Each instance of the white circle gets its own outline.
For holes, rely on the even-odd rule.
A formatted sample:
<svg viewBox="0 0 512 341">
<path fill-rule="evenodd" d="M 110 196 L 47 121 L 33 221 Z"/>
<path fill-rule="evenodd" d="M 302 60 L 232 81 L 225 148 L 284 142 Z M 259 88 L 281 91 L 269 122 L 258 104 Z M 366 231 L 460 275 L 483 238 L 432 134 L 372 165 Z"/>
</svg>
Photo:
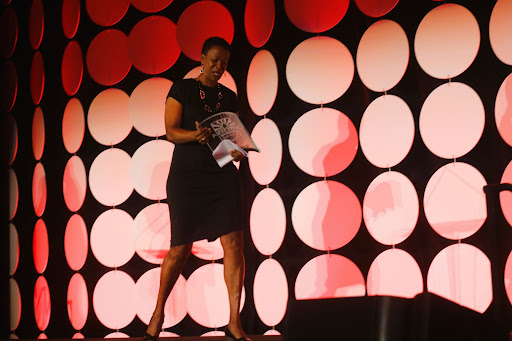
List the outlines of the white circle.
<svg viewBox="0 0 512 341">
<path fill-rule="evenodd" d="M 276 99 L 278 88 L 278 71 L 276 62 L 272 54 L 266 50 L 259 50 L 253 58 L 249 67 L 247 77 L 247 97 L 250 108 L 256 115 L 261 116 L 266 115 L 271 109 Z"/>
<path fill-rule="evenodd" d="M 279 262 L 274 259 L 267 259 L 261 263 L 256 272 L 254 280 L 254 303 L 258 316 L 263 323 L 268 326 L 275 326 L 281 322 L 285 315 L 287 309 L 288 299 L 288 283 L 285 272 Z"/>
<path fill-rule="evenodd" d="M 65 204 L 70 211 L 75 212 L 81 208 L 85 200 L 87 188 L 87 176 L 84 164 L 82 160 L 79 156 L 75 155 L 68 160 L 64 170 L 63 181 L 63 193 Z"/>
<path fill-rule="evenodd" d="M 489 37 L 491 46 L 495 54 L 499 60 L 508 65 L 512 65 L 512 46 L 510 43 L 510 38 L 512 35 L 512 23 L 510 19 L 512 16 L 512 0 L 498 0 L 495 5 L 490 18 L 489 27 Z"/>
<path fill-rule="evenodd" d="M 167 203 L 156 203 L 146 207 L 140 211 L 134 219 L 133 228 L 133 233 L 135 244 L 135 249 L 138 255 L 147 262 L 155 264 L 161 264 L 170 247 L 170 238 L 171 240 L 170 227 L 169 208 Z"/>
<path fill-rule="evenodd" d="M 249 152 L 249 156 L 248 160 L 251 173 L 256 182 L 261 185 L 268 185 L 274 180 L 278 173 L 281 165 L 282 157 L 282 144 L 281 135 L 277 126 L 271 119 L 263 119 L 258 122 L 252 131 L 251 136 L 256 144 L 259 148 L 261 152 Z"/>
<path fill-rule="evenodd" d="M 512 74 L 510 74 L 503 82 L 499 89 L 496 99 L 495 106 L 495 122 L 499 133 L 503 140 L 510 146 L 512 146 L 512 107 L 510 104 L 510 100 L 512 97 Z"/>
</svg>

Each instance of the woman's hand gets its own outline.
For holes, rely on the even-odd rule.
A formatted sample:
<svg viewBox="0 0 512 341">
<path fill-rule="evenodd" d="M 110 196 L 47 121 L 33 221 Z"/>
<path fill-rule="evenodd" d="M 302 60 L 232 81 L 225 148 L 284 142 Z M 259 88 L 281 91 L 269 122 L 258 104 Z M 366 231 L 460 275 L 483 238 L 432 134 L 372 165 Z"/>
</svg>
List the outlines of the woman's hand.
<svg viewBox="0 0 512 341">
<path fill-rule="evenodd" d="M 207 143 L 210 138 L 212 133 L 210 128 L 208 128 L 202 127 L 196 120 L 195 125 L 196 123 L 196 128 L 195 137 L 198 142 L 203 145 Z"/>
<path fill-rule="evenodd" d="M 244 159 L 244 154 L 238 150 L 234 149 L 230 151 L 230 155 L 234 160 L 234 161 L 238 162 Z"/>
</svg>

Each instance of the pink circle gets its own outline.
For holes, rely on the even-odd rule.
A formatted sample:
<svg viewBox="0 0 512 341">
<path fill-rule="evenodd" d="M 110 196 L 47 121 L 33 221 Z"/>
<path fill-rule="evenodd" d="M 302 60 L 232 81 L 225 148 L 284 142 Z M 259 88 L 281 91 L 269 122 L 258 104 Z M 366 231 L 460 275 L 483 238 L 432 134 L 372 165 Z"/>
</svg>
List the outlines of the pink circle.
<svg viewBox="0 0 512 341">
<path fill-rule="evenodd" d="M 62 123 L 62 136 L 64 145 L 69 154 L 74 154 L 79 150 L 84 138 L 85 130 L 85 119 L 83 107 L 79 99 L 75 98 L 70 99 L 65 108 Z"/>
<path fill-rule="evenodd" d="M 78 211 L 82 206 L 85 199 L 87 188 L 87 176 L 84 164 L 80 157 L 75 155 L 69 159 L 64 170 L 63 183 L 63 192 L 64 200 L 68 209 L 73 212 Z"/>
<path fill-rule="evenodd" d="M 9 276 L 13 276 L 18 268 L 19 262 L 20 251 L 19 244 L 19 238 L 17 230 L 14 224 L 9 223 Z"/>
<path fill-rule="evenodd" d="M 132 6 L 143 12 L 148 13 L 154 13 L 158 12 L 162 10 L 171 4 L 173 0 L 154 0 L 150 1 L 144 0 L 131 0 L 131 2 Z"/>
<path fill-rule="evenodd" d="M 6 59 L 10 58 L 15 50 L 18 38 L 18 20 L 16 12 L 12 7 L 5 7 L 0 17 L 0 41 L 2 41 L 2 44 L 0 44 L 0 55 Z"/>
<path fill-rule="evenodd" d="M 237 94 L 237 87 L 235 82 L 233 78 L 229 72 L 227 71 L 226 70 L 219 80 L 219 83 L 225 86 Z M 201 66 L 198 66 L 187 73 L 184 77 L 184 79 L 193 78 L 199 77 L 200 73 Z"/>
<path fill-rule="evenodd" d="M 161 16 L 150 16 L 139 21 L 131 30 L 128 39 L 128 53 L 133 65 L 140 71 L 147 74 L 153 75 L 161 73 L 167 70 L 174 65 L 180 55 L 181 51 L 176 38 L 176 26 L 172 21 L 165 17 Z"/>
<path fill-rule="evenodd" d="M 399 0 L 354 0 L 357 6 L 361 12 L 370 17 L 378 18 L 383 16 L 390 12 L 396 5 Z"/>
<path fill-rule="evenodd" d="M 478 22 L 472 13 L 466 8 L 457 4 L 444 4 L 433 9 L 425 16 L 419 25 L 415 36 L 414 47 L 416 58 L 420 66 L 426 73 L 435 78 L 444 79 L 454 78 L 464 72 L 473 62 L 478 52 L 480 43 L 480 32 Z"/>
<path fill-rule="evenodd" d="M 32 127 L 32 146 L 34 158 L 38 161 L 40 160 L 43 154 L 45 143 L 45 123 L 43 113 L 41 108 L 37 107 L 34 113 Z"/>
<path fill-rule="evenodd" d="M 64 52 L 61 69 L 61 74 L 63 87 L 65 91 L 69 96 L 73 96 L 77 92 L 80 87 L 82 81 L 83 73 L 83 69 L 82 52 L 79 44 L 75 41 L 71 41 L 67 46 Z"/>
<path fill-rule="evenodd" d="M 18 182 L 16 174 L 12 168 L 9 168 L 8 171 L 9 194 L 9 205 L 8 209 L 9 215 L 9 220 L 12 220 L 16 214 L 18 206 L 19 198 L 19 189 Z"/>
<path fill-rule="evenodd" d="M 114 332 L 109 334 L 104 337 L 106 339 L 117 339 L 130 338 L 130 336 L 124 333 L 120 332 Z"/>
<path fill-rule="evenodd" d="M 278 331 L 274 329 L 271 329 L 267 331 L 262 335 L 280 335 L 282 334 Z"/>
<path fill-rule="evenodd" d="M 253 243 L 260 253 L 267 256 L 274 254 L 281 246 L 285 237 L 286 227 L 286 213 L 284 204 L 278 192 L 270 188 L 266 188 L 258 193 L 252 205 L 250 215 L 250 230 Z"/>
<path fill-rule="evenodd" d="M 32 188 L 32 198 L 34 211 L 37 217 L 41 217 L 45 210 L 47 201 L 47 190 L 46 175 L 44 167 L 41 163 L 37 163 L 35 167 L 33 175 Z"/>
<path fill-rule="evenodd" d="M 157 264 L 161 264 L 170 247 L 170 227 L 169 208 L 166 203 L 156 203 L 148 206 L 141 210 L 134 219 L 133 226 L 133 234 L 135 245 L 135 250 L 141 258 L 150 263 Z"/>
<path fill-rule="evenodd" d="M 445 238 L 455 240 L 459 240 L 467 238 L 475 233 L 480 229 L 487 217 L 486 198 L 483 187 L 487 185 L 486 180 L 478 170 L 469 164 L 457 162 L 448 164 L 436 171 L 429 181 L 425 189 L 424 200 L 424 208 L 426 217 L 430 225 L 437 233 Z"/>
<path fill-rule="evenodd" d="M 72 39 L 75 35 L 79 26 L 81 10 L 80 5 L 80 0 L 63 0 L 62 7 L 62 26 L 64 35 L 69 39 Z"/>
<path fill-rule="evenodd" d="M 38 339 L 48 339 L 48 337 L 44 332 L 40 334 L 39 334 L 37 338 Z"/>
<path fill-rule="evenodd" d="M 135 129 L 142 134 L 152 137 L 162 136 L 166 134 L 165 125 L 165 107 L 166 99 L 173 82 L 165 78 L 155 77 L 146 80 L 137 85 L 130 95 L 128 106 L 129 117 Z"/>
<path fill-rule="evenodd" d="M 147 325 L 149 323 L 156 306 L 159 288 L 161 268 L 154 268 L 144 273 L 137 281 L 136 286 L 136 301 L 137 315 L 141 321 Z M 177 324 L 183 320 L 187 314 L 186 303 L 186 281 L 183 275 L 179 275 L 178 279 L 171 292 L 165 304 L 164 311 L 165 314 L 162 328 L 168 328 Z M 164 337 L 161 333 L 159 337 Z"/>
<path fill-rule="evenodd" d="M 315 249 L 327 251 L 335 250 L 349 243 L 357 233 L 360 227 L 362 219 L 361 206 L 357 197 L 351 189 L 345 185 L 335 181 L 327 180 L 314 183 L 303 189 L 296 199 L 293 205 L 291 216 L 293 227 L 299 238 L 307 245 Z"/>
<path fill-rule="evenodd" d="M 118 83 L 123 80 L 130 70 L 132 63 L 128 56 L 128 37 L 121 31 L 114 29 L 107 29 L 99 34 L 93 39 L 88 48 L 86 58 L 86 63 L 88 71 L 92 79 L 101 85 L 110 86 Z M 101 3 L 107 3 L 103 1 Z"/>
<path fill-rule="evenodd" d="M 257 115 L 260 116 L 266 115 L 272 107 L 276 99 L 278 87 L 278 71 L 276 62 L 273 56 L 269 51 L 261 50 L 254 56 L 249 67 L 247 78 L 247 99 L 252 111 Z"/>
<path fill-rule="evenodd" d="M 31 66 L 30 81 L 30 87 L 32 99 L 34 104 L 37 105 L 39 104 L 42 98 L 44 90 L 45 80 L 45 74 L 43 58 L 41 53 L 38 50 L 34 55 Z"/>
<path fill-rule="evenodd" d="M 348 89 L 352 82 L 354 75 L 354 64 L 352 56 L 347 47 L 339 41 L 333 38 L 325 36 L 317 36 L 306 40 L 301 43 L 293 50 L 288 59 L 286 67 L 286 77 L 289 87 L 296 96 L 307 103 L 316 104 L 325 104 L 334 101 L 342 96 Z"/>
<path fill-rule="evenodd" d="M 234 24 L 233 19 L 229 11 L 221 4 L 215 1 L 199 1 L 187 7 L 180 17 L 177 24 L 176 33 L 178 43 L 185 55 L 193 60 L 197 61 L 201 61 L 201 51 L 204 41 L 210 37 L 215 36 L 223 38 L 231 44 L 234 34 Z"/>
<path fill-rule="evenodd" d="M 44 331 L 48 327 L 51 315 L 51 300 L 49 288 L 47 281 L 44 276 L 39 276 L 35 283 L 34 292 L 34 308 L 35 320 L 39 330 Z"/>
<path fill-rule="evenodd" d="M 284 3 L 287 16 L 295 26 L 304 31 L 314 33 L 320 33 L 329 30 L 338 24 L 344 18 L 349 6 L 349 0 L 332 1 L 330 0 L 285 0 Z"/>
<path fill-rule="evenodd" d="M 512 16 L 512 1 L 501 0 L 496 2 L 491 15 L 489 25 L 489 37 L 492 49 L 499 60 L 508 65 L 512 65 L 512 47 L 510 44 L 510 37 L 512 34 L 512 26 L 509 18 Z"/>
<path fill-rule="evenodd" d="M 318 177 L 326 177 L 335 175 L 346 169 L 352 162 L 356 155 L 358 147 L 358 137 L 356 129 L 351 120 L 344 114 L 332 108 L 323 107 L 312 110 L 302 115 L 295 123 L 290 131 L 289 140 L 289 148 L 292 159 L 299 168 L 306 173 Z"/>
<path fill-rule="evenodd" d="M 9 287 L 10 309 L 10 331 L 13 332 L 18 328 L 21 317 L 22 306 L 21 295 L 20 290 L 18 284 L 15 279 L 11 277 L 9 280 Z"/>
<path fill-rule="evenodd" d="M 224 267 L 222 264 L 212 263 L 203 266 L 194 271 L 188 278 L 186 288 L 187 310 L 191 318 L 200 325 L 210 328 L 218 328 L 227 325 L 229 321 L 229 303 L 227 289 L 224 280 Z M 242 288 L 241 303 L 240 311 L 242 310 L 245 300 L 245 288 Z"/>
<path fill-rule="evenodd" d="M 4 115 L 2 115 L 2 141 L 4 148 L 4 153 L 3 158 L 5 162 L 8 166 L 12 166 L 17 154 L 18 146 L 18 127 L 16 121 L 14 117 L 11 113 L 7 113 Z"/>
<path fill-rule="evenodd" d="M 38 219 L 35 225 L 33 235 L 33 259 L 36 271 L 41 274 L 45 271 L 48 264 L 49 252 L 49 246 L 48 235 L 46 225 L 43 219 Z"/>
<path fill-rule="evenodd" d="M 37 50 L 40 46 L 42 40 L 44 29 L 44 10 L 42 0 L 34 0 L 30 9 L 29 20 L 29 38 L 30 44 L 33 50 Z"/>
<path fill-rule="evenodd" d="M 87 258 L 89 246 L 87 229 L 84 219 L 78 214 L 74 214 L 68 221 L 66 227 L 64 237 L 64 249 L 67 262 L 70 268 L 75 271 L 79 271 L 85 263 Z"/>
<path fill-rule="evenodd" d="M 500 194 L 500 205 L 504 216 L 509 224 L 512 225 L 512 193 L 508 191 L 501 191 Z M 504 171 L 503 175 L 501 179 L 501 183 L 512 183 L 512 162 L 510 162 Z"/>
<path fill-rule="evenodd" d="M 275 7 L 274 0 L 247 0 L 244 15 L 244 22 L 246 35 L 249 42 L 253 47 L 260 48 L 268 41 L 273 29 L 275 20 Z"/>
<path fill-rule="evenodd" d="M 80 273 L 75 273 L 72 277 L 69 283 L 67 293 L 67 306 L 68 316 L 72 326 L 76 330 L 80 330 L 84 327 L 87 320 L 88 314 L 89 304 L 88 299 L 88 295 L 86 283 L 83 277 Z"/>
<path fill-rule="evenodd" d="M 369 270 L 367 280 L 367 292 L 368 296 L 390 296 L 408 298 L 413 298 L 417 295 L 423 292 L 423 278 L 419 266 L 413 257 L 408 253 L 400 249 L 388 249 L 380 254 L 373 262 Z"/>
<path fill-rule="evenodd" d="M 87 12 L 91 20 L 98 25 L 103 26 L 111 26 L 115 24 L 121 20 L 124 16 L 128 10 L 130 4 L 130 0 L 111 0 L 107 1 L 97 0 L 86 0 L 86 6 Z"/>
<path fill-rule="evenodd" d="M 114 88 L 110 88 L 103 91 L 94 98 L 89 108 L 87 119 L 89 130 L 93 138 L 99 143 L 110 146 L 120 143 L 128 136 L 133 126 L 130 120 L 129 111 L 129 96 L 122 90 Z"/>
<path fill-rule="evenodd" d="M 135 252 L 135 247 L 133 237 L 133 220 L 131 216 L 123 210 L 117 209 L 111 209 L 102 213 L 95 221 L 92 227 L 90 236 L 91 250 L 98 261 L 105 266 L 113 268 L 119 267 L 127 263 L 133 256 Z"/>
<path fill-rule="evenodd" d="M 2 65 L 0 69 L 0 85 L 2 86 L 2 90 L 0 100 L 1 109 L 6 112 L 10 112 L 13 107 L 16 100 L 17 94 L 18 82 L 18 78 L 15 64 L 10 60 L 6 60 Z"/>
<path fill-rule="evenodd" d="M 413 184 L 407 177 L 397 172 L 391 171 L 378 175 L 369 186 L 366 192 L 363 203 L 363 216 L 366 227 L 373 238 L 382 244 L 387 245 L 396 245 L 408 238 L 415 228 L 419 214 L 419 201 L 417 193 Z"/>
<path fill-rule="evenodd" d="M 506 292 L 510 303 L 512 304 L 512 252 L 511 252 L 508 257 L 506 263 L 504 273 L 504 283 Z"/>
<path fill-rule="evenodd" d="M 113 329 L 119 329 L 123 328 L 131 323 L 135 317 L 136 313 L 136 293 L 135 282 L 129 275 L 122 271 L 117 270 L 113 270 L 102 276 L 95 286 L 93 294 L 93 306 L 96 316 L 101 323 L 108 328 Z"/>
<path fill-rule="evenodd" d="M 443 158 L 450 159 L 462 157 L 473 149 L 481 138 L 485 124 L 485 110 L 482 101 L 479 96 L 472 88 L 465 84 L 456 82 L 450 82 L 442 85 L 435 89 L 427 98 L 420 112 L 419 125 L 421 137 L 429 150 L 436 155 Z"/>
<path fill-rule="evenodd" d="M 274 326 L 280 323 L 284 317 L 287 309 L 288 301 L 288 283 L 286 275 L 282 267 L 279 262 L 273 259 L 266 259 L 259 266 L 254 279 L 254 302 L 256 310 L 261 321 L 268 326 Z"/>
<path fill-rule="evenodd" d="M 491 303 L 493 298 L 491 272 L 491 264 L 487 256 L 480 250 L 474 246 L 466 244 L 459 243 L 447 247 L 437 254 L 429 268 L 427 278 L 427 284 L 428 292 L 435 294 L 443 298 L 480 313 L 484 313 Z"/>
<path fill-rule="evenodd" d="M 263 119 L 258 122 L 252 131 L 251 135 L 256 144 L 260 149 L 261 152 L 250 152 L 249 163 L 252 176 L 260 185 L 268 185 L 274 180 L 278 173 L 281 165 L 282 157 L 282 146 L 281 135 L 277 126 L 271 119 Z"/>
<path fill-rule="evenodd" d="M 499 90 L 496 98 L 495 107 L 495 122 L 499 133 L 502 138 L 508 145 L 512 146 L 512 107 L 510 104 L 512 101 L 512 74 L 510 74 L 503 82 Z"/>
<path fill-rule="evenodd" d="M 224 253 L 219 237 L 215 240 L 209 243 L 206 239 L 194 242 L 192 248 L 192 254 L 198 258 L 209 261 L 213 261 L 221 259 L 224 257 Z"/>
<path fill-rule="evenodd" d="M 83 339 L 86 337 L 81 333 L 78 332 L 76 333 L 72 336 L 72 339 Z"/>
<path fill-rule="evenodd" d="M 343 256 L 335 254 L 323 254 L 309 261 L 300 271 L 295 282 L 295 296 L 297 300 L 354 297 L 365 296 L 365 281 L 360 269 L 349 259 Z"/>
</svg>

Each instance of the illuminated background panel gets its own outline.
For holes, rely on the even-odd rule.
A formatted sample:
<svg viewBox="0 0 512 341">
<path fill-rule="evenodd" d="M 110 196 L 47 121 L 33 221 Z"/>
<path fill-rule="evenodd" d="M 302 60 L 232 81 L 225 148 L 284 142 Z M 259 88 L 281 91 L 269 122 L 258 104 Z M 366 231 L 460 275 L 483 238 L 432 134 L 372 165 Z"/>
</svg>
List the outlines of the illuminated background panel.
<svg viewBox="0 0 512 341">
<path fill-rule="evenodd" d="M 247 0 L 244 13 L 244 25 L 247 38 L 250 44 L 255 47 L 258 48 L 262 47 L 268 40 L 273 30 L 275 19 L 275 7 L 274 0 Z"/>
<path fill-rule="evenodd" d="M 467 8 L 457 4 L 445 4 L 435 8 L 426 15 L 420 23 L 416 32 L 414 43 L 414 49 L 418 63 L 425 73 L 435 78 L 444 79 L 454 78 L 464 72 L 473 62 L 478 52 L 480 43 L 480 32 L 477 20 Z"/>
<path fill-rule="evenodd" d="M 504 271 L 504 283 L 507 296 L 510 303 L 512 304 L 512 252 L 511 252 L 508 257 L 506 263 Z"/>
<path fill-rule="evenodd" d="M 38 106 L 35 110 L 32 123 L 32 145 L 33 153 L 35 160 L 39 161 L 43 154 L 45 143 L 45 122 L 43 112 L 41 108 Z"/>
<path fill-rule="evenodd" d="M 14 117 L 11 113 L 7 113 L 0 118 L 2 122 L 2 146 L 3 144 L 2 152 L 2 158 L 7 166 L 12 166 L 17 154 L 18 146 L 18 126 Z"/>
<path fill-rule="evenodd" d="M 491 46 L 495 54 L 499 60 L 508 65 L 512 65 L 512 47 L 510 44 L 510 37 L 512 34 L 512 25 L 510 18 L 512 15 L 512 1 L 508 0 L 498 0 L 495 5 L 490 18 L 489 27 L 489 37 Z"/>
<path fill-rule="evenodd" d="M 44 22 L 45 24 L 44 15 L 44 11 L 43 4 L 42 0 L 34 0 L 31 6 L 29 16 L 29 39 L 30 45 L 33 50 L 37 50 L 40 46 L 42 40 L 44 29 Z"/>
<path fill-rule="evenodd" d="M 510 74 L 503 82 L 500 87 L 496 98 L 495 107 L 495 122 L 499 133 L 503 140 L 510 146 L 512 146 L 512 74 Z"/>
<path fill-rule="evenodd" d="M 66 38 L 71 39 L 75 36 L 79 25 L 80 19 L 81 9 L 80 4 L 80 0 L 63 0 L 62 5 L 62 29 L 64 34 Z"/>
<path fill-rule="evenodd" d="M 351 53 L 345 45 L 339 41 L 333 38 L 324 36 L 317 36 L 306 40 L 302 42 L 291 52 L 286 65 L 286 77 L 289 87 L 296 96 L 307 103 L 318 104 L 324 104 L 332 102 L 342 96 L 347 90 L 351 84 L 354 76 L 354 64 Z"/>
<path fill-rule="evenodd" d="M 219 83 L 225 86 L 237 94 L 237 86 L 231 74 L 227 71 L 226 70 L 219 80 Z M 184 77 L 184 79 L 193 78 L 197 78 L 200 74 L 200 72 L 201 66 L 198 66 L 187 73 Z"/>
<path fill-rule="evenodd" d="M 83 339 L 86 337 L 81 333 L 78 332 L 76 333 L 72 336 L 72 339 Z"/>
<path fill-rule="evenodd" d="M 352 190 L 345 185 L 335 181 L 328 180 L 314 183 L 310 185 L 300 192 L 293 205 L 291 216 L 294 230 L 302 241 L 307 245 L 315 249 L 327 251 L 335 250 L 349 243 L 357 233 L 361 224 L 362 218 L 361 206 L 356 196 Z"/>
<path fill-rule="evenodd" d="M 19 200 L 19 193 L 18 180 L 15 172 L 11 167 L 8 171 L 9 194 L 8 215 L 9 220 L 12 220 L 16 214 L 18 206 Z"/>
<path fill-rule="evenodd" d="M 128 334 L 120 332 L 114 332 L 109 334 L 108 334 L 103 338 L 108 339 L 121 339 L 130 338 L 130 336 Z"/>
<path fill-rule="evenodd" d="M 87 190 L 87 176 L 84 164 L 80 157 L 75 155 L 69 159 L 64 170 L 63 183 L 63 192 L 64 200 L 68 209 L 73 212 L 78 211 L 84 203 Z"/>
<path fill-rule="evenodd" d="M 14 275 L 18 267 L 19 261 L 20 252 L 19 243 L 19 238 L 17 230 L 14 224 L 9 223 L 9 275 L 12 276 Z"/>
<path fill-rule="evenodd" d="M 254 302 L 256 310 L 261 321 L 268 326 L 276 326 L 281 322 L 285 315 L 288 303 L 288 282 L 284 270 L 278 261 L 274 259 L 265 259 L 259 266 L 254 278 Z"/>
<path fill-rule="evenodd" d="M 16 47 L 18 38 L 18 18 L 15 10 L 11 7 L 5 7 L 0 15 L 0 41 L 2 41 L 2 44 L 0 44 L 0 55 L 6 59 L 11 57 Z"/>
<path fill-rule="evenodd" d="M 69 154 L 73 154 L 79 150 L 82 144 L 85 132 L 85 119 L 83 107 L 81 101 L 76 98 L 70 99 L 65 108 L 62 120 L 62 136 L 64 145 Z"/>
<path fill-rule="evenodd" d="M 75 273 L 71 278 L 68 286 L 67 295 L 67 306 L 68 316 L 72 326 L 76 330 L 81 330 L 84 326 L 87 320 L 88 314 L 89 304 L 88 299 L 87 286 L 85 281 L 83 277 L 80 273 Z"/>
<path fill-rule="evenodd" d="M 271 52 L 265 50 L 261 50 L 256 53 L 252 60 L 247 73 L 247 97 L 249 105 L 254 113 L 259 116 L 266 115 L 271 109 L 276 99 L 278 87 L 278 71 L 276 62 Z"/>
<path fill-rule="evenodd" d="M 35 269 L 40 275 L 45 271 L 48 264 L 49 254 L 49 246 L 48 233 L 46 225 L 43 219 L 38 219 L 35 225 L 33 233 L 33 243 L 32 247 L 33 253 L 33 258 Z"/>
<path fill-rule="evenodd" d="M 274 329 L 271 329 L 267 331 L 262 335 L 280 335 L 282 334 L 278 331 Z"/>
<path fill-rule="evenodd" d="M 146 261 L 153 264 L 161 264 L 170 247 L 170 242 L 171 236 L 170 225 L 169 208 L 166 203 L 155 203 L 143 208 L 136 216 L 133 223 L 133 236 L 135 244 L 135 250 L 140 257 Z"/>
<path fill-rule="evenodd" d="M 130 4 L 130 0 L 112 0 L 108 1 L 96 0 L 86 0 L 86 7 L 88 15 L 91 20 L 98 25 L 103 26 L 111 26 L 115 24 L 121 20 L 125 15 L 128 10 Z"/>
<path fill-rule="evenodd" d="M 315 257 L 305 264 L 300 271 L 295 282 L 295 296 L 297 300 L 334 298 L 349 297 L 357 297 L 365 295 L 365 281 L 363 275 L 357 265 L 347 258 L 343 256 L 335 254 L 326 254 Z"/>
<path fill-rule="evenodd" d="M 16 67 L 12 61 L 8 60 L 4 62 L 0 68 L 0 83 L 2 86 L 2 91 L 0 97 L 0 104 L 3 111 L 8 112 L 12 109 L 16 100 L 17 95 L 18 83 L 18 77 Z"/>
<path fill-rule="evenodd" d="M 252 131 L 251 136 L 261 152 L 249 152 L 249 157 L 248 159 L 251 173 L 256 182 L 262 185 L 268 185 L 275 179 L 280 169 L 282 158 L 282 144 L 280 132 L 275 122 L 269 119 L 263 119 L 258 122 Z"/>
<path fill-rule="evenodd" d="M 87 258 L 89 247 L 88 234 L 85 222 L 80 214 L 74 214 L 69 219 L 67 223 L 64 235 L 64 250 L 68 266 L 75 271 L 79 271 L 85 263 Z"/>
<path fill-rule="evenodd" d="M 298 28 L 306 32 L 319 33 L 329 30 L 338 24 L 343 18 L 348 10 L 349 0 L 332 1 L 328 0 L 285 0 L 284 2 L 286 14 L 291 22 Z"/>
<path fill-rule="evenodd" d="M 428 291 L 467 308 L 471 309 L 480 313 L 484 313 L 492 302 L 493 297 L 491 273 L 491 264 L 487 256 L 480 250 L 474 246 L 467 244 L 454 244 L 443 249 L 433 260 L 428 271 L 427 280 L 427 285 Z"/>
<path fill-rule="evenodd" d="M 205 239 L 194 242 L 192 246 L 192 254 L 197 257 L 201 259 L 209 261 L 213 261 L 221 259 L 224 257 L 224 253 L 219 237 L 215 241 L 209 242 Z"/>
<path fill-rule="evenodd" d="M 451 163 L 442 167 L 434 173 L 428 182 L 425 190 L 423 203 L 426 217 L 431 227 L 440 235 L 449 239 L 458 240 L 466 238 L 477 232 L 487 218 L 486 198 L 483 188 L 487 183 L 483 176 L 477 169 L 470 165 L 465 163 Z"/>
<path fill-rule="evenodd" d="M 33 104 L 38 105 L 42 98 L 44 90 L 45 80 L 45 74 L 44 63 L 42 55 L 38 50 L 33 56 L 30 74 L 30 87 L 32 98 Z"/>
<path fill-rule="evenodd" d="M 80 87 L 82 81 L 83 73 L 83 68 L 82 51 L 78 42 L 72 40 L 67 46 L 64 52 L 62 61 L 61 70 L 61 74 L 62 84 L 65 91 L 67 95 L 72 96 L 77 92 Z"/>
<path fill-rule="evenodd" d="M 458 158 L 465 155 L 473 149 L 479 141 L 483 133 L 485 122 L 485 111 L 482 101 L 479 96 L 472 88 L 465 84 L 456 82 L 450 82 L 442 85 L 431 92 L 425 101 L 420 113 L 419 123 L 420 133 L 423 141 L 429 150 L 434 154 L 440 157 L 448 159 Z"/>
<path fill-rule="evenodd" d="M 509 191 L 501 191 L 500 194 L 500 206 L 503 214 L 508 223 L 508 224 L 512 226 L 512 193 Z M 505 169 L 501 178 L 501 183 L 512 183 L 512 162 L 510 162 Z"/>
<path fill-rule="evenodd" d="M 15 331 L 18 327 L 21 318 L 22 308 L 21 293 L 18 284 L 14 278 L 9 278 L 9 282 L 10 316 L 10 331 Z"/>
<path fill-rule="evenodd" d="M 41 217 L 45 210 L 47 201 L 47 190 L 46 173 L 44 168 L 41 163 L 37 163 L 34 170 L 32 182 L 32 196 L 33 208 L 35 213 L 37 217 Z"/>
<path fill-rule="evenodd" d="M 143 12 L 149 13 L 153 13 L 158 12 L 162 10 L 168 6 L 174 1 L 172 0 L 154 0 L 150 1 L 144 0 L 131 0 L 131 5 L 139 10 Z"/>
<path fill-rule="evenodd" d="M 33 297 L 34 313 L 36 324 L 40 331 L 44 331 L 48 326 L 50 321 L 51 313 L 51 299 L 50 292 L 47 280 L 44 276 L 39 276 L 35 282 L 34 291 Z"/>
<path fill-rule="evenodd" d="M 395 7 L 399 0 L 354 0 L 357 6 L 361 12 L 368 16 L 376 18 L 384 16 L 388 13 Z"/>
</svg>

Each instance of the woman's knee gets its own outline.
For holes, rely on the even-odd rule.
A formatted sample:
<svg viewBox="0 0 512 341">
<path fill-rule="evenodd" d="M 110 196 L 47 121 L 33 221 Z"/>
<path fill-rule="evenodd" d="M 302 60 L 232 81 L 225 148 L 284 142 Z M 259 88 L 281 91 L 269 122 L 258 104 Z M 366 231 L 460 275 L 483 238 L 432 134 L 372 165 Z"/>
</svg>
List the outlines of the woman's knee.
<svg viewBox="0 0 512 341">
<path fill-rule="evenodd" d="M 221 237 L 221 243 L 223 247 L 224 251 L 224 253 L 229 252 L 239 253 L 243 252 L 243 246 L 244 242 L 243 233 L 242 231 L 235 231 Z"/>
<path fill-rule="evenodd" d="M 171 258 L 173 261 L 178 262 L 185 262 L 188 258 L 191 252 L 192 244 L 183 244 L 185 245 L 173 246 L 171 247 L 167 257 Z"/>
</svg>

